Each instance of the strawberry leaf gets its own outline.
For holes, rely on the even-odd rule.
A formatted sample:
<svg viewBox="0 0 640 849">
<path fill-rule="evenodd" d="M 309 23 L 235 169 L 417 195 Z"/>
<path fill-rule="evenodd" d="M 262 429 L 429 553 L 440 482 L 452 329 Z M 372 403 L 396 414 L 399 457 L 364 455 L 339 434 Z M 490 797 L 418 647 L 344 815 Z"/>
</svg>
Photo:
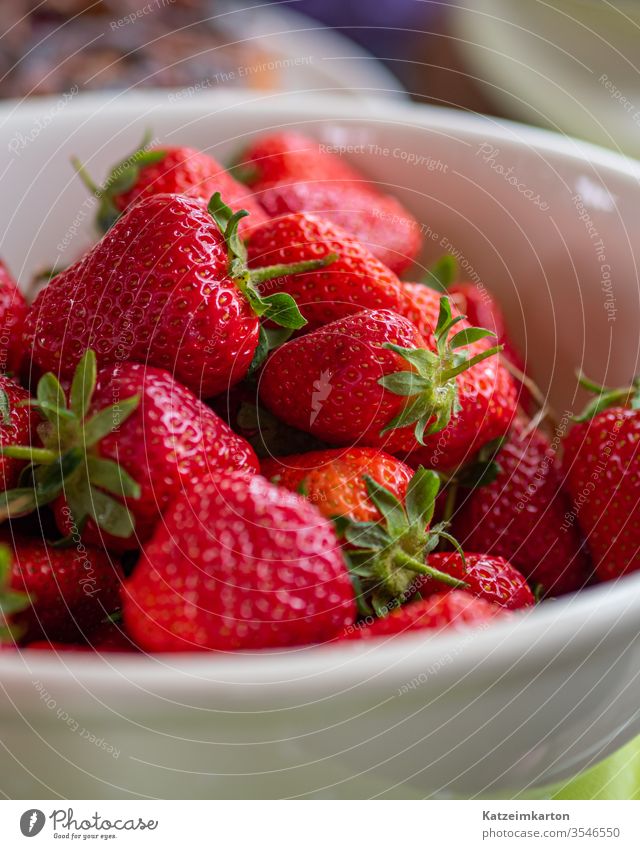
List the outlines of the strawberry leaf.
<svg viewBox="0 0 640 849">
<path fill-rule="evenodd" d="M 83 356 L 78 365 L 74 373 L 70 393 L 70 407 L 72 411 L 78 418 L 83 419 L 87 414 L 95 388 L 97 376 L 97 365 L 95 351 L 88 349 Z"/>
</svg>

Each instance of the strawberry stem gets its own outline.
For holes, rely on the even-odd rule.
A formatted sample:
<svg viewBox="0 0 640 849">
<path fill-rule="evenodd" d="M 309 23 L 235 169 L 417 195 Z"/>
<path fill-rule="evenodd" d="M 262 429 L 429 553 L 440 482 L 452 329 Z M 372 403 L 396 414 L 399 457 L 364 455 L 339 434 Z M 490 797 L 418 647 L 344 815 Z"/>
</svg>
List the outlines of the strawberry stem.
<svg viewBox="0 0 640 849">
<path fill-rule="evenodd" d="M 452 587 L 463 589 L 468 587 L 468 584 L 426 564 L 411 556 L 402 550 L 397 550 L 394 555 L 394 559 L 397 566 L 401 568 L 405 568 L 413 572 L 430 577 Z"/>
</svg>

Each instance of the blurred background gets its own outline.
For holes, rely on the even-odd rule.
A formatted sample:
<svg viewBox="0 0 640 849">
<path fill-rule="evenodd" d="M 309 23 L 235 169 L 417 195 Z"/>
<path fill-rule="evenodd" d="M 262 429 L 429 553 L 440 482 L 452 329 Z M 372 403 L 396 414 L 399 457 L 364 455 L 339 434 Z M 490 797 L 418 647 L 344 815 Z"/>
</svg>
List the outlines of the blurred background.
<svg viewBox="0 0 640 849">
<path fill-rule="evenodd" d="M 8 98 L 49 95 L 72 97 L 86 91 L 114 92 L 145 87 L 176 88 L 185 95 L 205 97 L 220 87 L 247 86 L 264 90 L 339 92 L 350 97 L 401 97 L 521 120 L 587 139 L 640 156 L 640 3 L 636 0 L 381 0 L 293 0 L 273 3 L 170 0 L 6 0 L 0 4 L 0 97 Z"/>
</svg>

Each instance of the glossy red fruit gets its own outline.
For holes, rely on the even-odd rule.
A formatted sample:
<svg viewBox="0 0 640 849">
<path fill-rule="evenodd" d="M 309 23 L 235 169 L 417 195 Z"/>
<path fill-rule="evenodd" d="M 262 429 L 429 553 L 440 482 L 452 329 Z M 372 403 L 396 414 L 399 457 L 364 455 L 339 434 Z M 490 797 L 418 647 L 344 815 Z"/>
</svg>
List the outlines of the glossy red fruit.
<svg viewBox="0 0 640 849">
<path fill-rule="evenodd" d="M 32 441 L 32 434 L 38 419 L 37 415 L 27 407 L 18 405 L 29 398 L 29 393 L 9 377 L 0 374 L 0 448 L 4 450 L 8 445 L 19 444 L 30 445 Z M 0 490 L 10 489 L 16 486 L 21 471 L 27 463 L 25 458 L 13 458 L 0 454 Z M 0 508 L 3 501 L 0 497 Z"/>
<path fill-rule="evenodd" d="M 340 180 L 346 183 L 352 182 L 357 184 L 364 178 L 342 158 L 321 149 L 317 140 L 297 132 L 284 131 L 259 136 L 245 149 L 233 171 L 245 184 L 255 189 L 283 181 L 291 182 L 302 179 L 320 180 Z"/>
<path fill-rule="evenodd" d="M 516 385 L 498 356 L 484 361 L 469 371 L 459 375 L 457 379 L 461 408 L 457 417 L 439 433 L 425 438 L 424 444 L 406 459 L 410 464 L 445 470 L 452 469 L 469 460 L 483 445 L 505 434 L 516 411 L 518 392 Z M 425 284 L 402 283 L 407 298 L 400 312 L 417 326 L 430 348 L 435 348 L 434 329 L 436 328 L 442 295 Z M 493 327 L 478 323 L 473 315 L 455 325 L 455 331 L 477 325 L 493 332 Z M 476 355 L 488 347 L 488 339 L 481 339 L 468 346 L 469 353 Z M 451 312 L 456 319 L 465 314 L 452 303 Z"/>
<path fill-rule="evenodd" d="M 37 398 L 42 399 L 46 391 L 59 399 L 59 408 L 43 408 L 43 415 L 49 418 L 49 431 L 44 440 L 43 466 L 36 466 L 35 477 L 42 487 L 54 459 L 62 458 L 63 474 L 45 488 L 45 502 L 53 502 L 59 526 L 64 534 L 81 535 L 84 540 L 121 551 L 135 548 L 148 539 L 170 501 L 182 491 L 189 492 L 198 480 L 205 475 L 240 470 L 250 474 L 258 471 L 258 462 L 251 447 L 190 391 L 179 383 L 166 371 L 134 363 L 105 367 L 96 374 L 95 356 L 90 351 L 80 363 L 69 393 L 69 406 L 64 406 L 64 394 L 52 375 L 44 376 L 39 385 Z"/>
<path fill-rule="evenodd" d="M 505 615 L 504 610 L 499 606 L 460 590 L 450 590 L 432 595 L 425 599 L 407 604 L 393 611 L 387 616 L 373 620 L 364 620 L 357 625 L 346 629 L 341 636 L 341 640 L 366 640 L 378 638 L 385 638 L 416 631 L 430 631 L 435 633 L 453 628 L 480 626 L 489 622 L 500 615 Z"/>
<path fill-rule="evenodd" d="M 408 484 L 414 472 L 399 460 L 379 450 L 367 448 L 347 448 L 322 450 L 276 458 L 267 458 L 261 461 L 261 473 L 274 484 L 303 495 L 326 517 L 332 519 L 339 516 L 362 522 L 379 521 L 382 517 L 368 493 L 365 477 L 370 477 L 390 492 L 400 501 L 404 501 Z"/>
<path fill-rule="evenodd" d="M 293 213 L 312 213 L 341 227 L 366 248 L 387 267 L 397 273 L 409 267 L 419 252 L 422 240 L 418 223 L 394 197 L 374 191 L 366 184 L 346 184 L 342 181 L 312 180 L 307 179 L 295 183 L 285 182 L 269 185 L 257 192 L 256 196 L 269 218 L 275 219 Z"/>
<path fill-rule="evenodd" d="M 15 281 L 11 275 L 4 262 L 0 261 L 0 372 L 18 373 L 23 358 L 24 348 L 22 344 L 22 337 L 23 327 L 28 308 L 25 300 Z"/>
<path fill-rule="evenodd" d="M 465 553 L 464 561 L 458 552 L 431 553 L 428 558 L 429 565 L 466 583 L 468 592 L 486 601 L 494 603 L 506 609 L 514 610 L 534 605 L 534 596 L 523 575 L 504 558 L 485 554 Z M 425 578 L 415 585 L 421 595 L 442 591 L 442 585 L 433 579 Z"/>
<path fill-rule="evenodd" d="M 260 476 L 248 478 L 235 475 L 202 482 L 190 493 L 179 496 L 169 509 L 127 583 L 124 598 L 124 620 L 128 633 L 146 651 L 206 650 L 232 651 L 293 646 L 330 640 L 355 619 L 355 597 L 332 525 L 313 506 L 300 497 L 276 487 Z"/>
<path fill-rule="evenodd" d="M 398 277 L 385 266 L 363 245 L 336 224 L 314 215 L 299 213 L 268 221 L 254 230 L 248 244 L 249 264 L 256 267 L 284 263 L 295 263 L 333 256 L 337 257 L 328 267 L 299 275 L 279 277 L 268 281 L 261 287 L 262 293 L 285 292 L 293 297 L 308 324 L 303 328 L 307 331 L 364 309 L 389 309 L 399 312 L 404 297 Z"/>
<path fill-rule="evenodd" d="M 10 616 L 10 624 L 25 642 L 43 639 L 50 641 L 77 641 L 120 607 L 120 588 L 123 576 L 119 562 L 111 559 L 105 552 L 81 545 L 64 548 L 54 548 L 39 540 L 17 537 L 13 539 L 5 532 L 3 540 L 10 548 L 12 562 L 10 567 L 9 578 L 0 595 L 8 592 L 28 595 L 27 605 Z"/>
<path fill-rule="evenodd" d="M 504 444 L 496 458 L 501 470 L 494 481 L 469 493 L 461 490 L 453 524 L 453 532 L 465 550 L 480 551 L 506 558 L 534 584 L 539 584 L 545 595 L 555 595 L 578 590 L 585 584 L 588 576 L 588 561 L 576 527 L 564 527 L 565 514 L 569 508 L 569 501 L 563 489 L 563 480 L 554 448 L 540 430 L 527 431 L 527 421 L 518 417 L 514 422 L 508 441 Z"/>
<path fill-rule="evenodd" d="M 272 217 L 294 212 L 315 212 L 343 227 L 363 243 L 383 262 L 397 273 L 408 267 L 419 252 L 422 239 L 418 222 L 395 198 L 387 194 L 337 154 L 327 150 L 315 140 L 298 133 L 283 132 L 260 137 L 245 151 L 237 171 L 243 181 L 252 187 L 264 209 Z"/>
<path fill-rule="evenodd" d="M 475 359 L 491 356 L 492 349 L 484 349 L 470 359 L 455 346 L 467 344 L 465 339 L 456 339 L 447 300 L 442 298 L 442 314 L 437 325 L 438 345 L 433 351 L 414 325 L 407 319 L 387 310 L 365 311 L 332 323 L 287 343 L 275 351 L 266 363 L 259 384 L 260 397 L 265 406 L 290 425 L 309 432 L 330 444 L 361 445 L 380 448 L 395 454 L 415 452 L 422 437 L 431 455 L 440 435 L 428 435 L 429 428 L 442 430 L 450 423 L 452 447 L 479 445 L 508 429 L 515 402 L 510 385 L 498 386 L 496 394 L 505 404 L 491 404 L 495 389 L 488 381 L 500 379 L 501 371 Z M 445 446 L 441 466 L 447 465 L 449 447 Z M 460 334 L 472 333 L 472 328 L 465 328 Z"/>
<path fill-rule="evenodd" d="M 574 533 L 577 524 L 585 534 L 598 577 L 602 580 L 612 580 L 640 569 L 640 522 L 638 518 L 638 506 L 640 501 L 640 410 L 635 407 L 640 397 L 640 382 L 637 378 L 632 387 L 610 390 L 583 379 L 583 386 L 596 393 L 596 397 L 564 439 L 564 472 L 570 498 L 567 502 L 561 528 L 566 533 Z"/>
<path fill-rule="evenodd" d="M 216 194 L 208 206 L 199 199 L 167 194 L 148 197 L 132 207 L 81 260 L 55 276 L 34 302 L 26 321 L 26 344 L 35 364 L 62 377 L 70 377 L 85 349 L 94 347 L 103 365 L 132 360 L 168 370 L 200 396 L 211 396 L 228 388 L 246 374 L 259 343 L 259 314 L 294 329 L 305 323 L 292 300 L 283 294 L 262 298 L 255 287 L 266 278 L 292 269 L 246 270 L 244 247 L 236 232 L 241 216 L 233 213 Z"/>
<path fill-rule="evenodd" d="M 208 201 L 218 191 L 233 210 L 245 209 L 251 216 L 241 221 L 239 228 L 243 236 L 252 227 L 264 220 L 266 216 L 248 189 L 237 181 L 212 157 L 191 147 L 179 146 L 147 146 L 144 142 L 139 149 L 114 166 L 103 186 L 96 186 L 77 159 L 73 161 L 85 183 L 101 202 L 95 223 L 101 232 L 106 232 L 124 211 L 141 199 L 158 194 L 176 194 L 199 198 Z"/>
</svg>

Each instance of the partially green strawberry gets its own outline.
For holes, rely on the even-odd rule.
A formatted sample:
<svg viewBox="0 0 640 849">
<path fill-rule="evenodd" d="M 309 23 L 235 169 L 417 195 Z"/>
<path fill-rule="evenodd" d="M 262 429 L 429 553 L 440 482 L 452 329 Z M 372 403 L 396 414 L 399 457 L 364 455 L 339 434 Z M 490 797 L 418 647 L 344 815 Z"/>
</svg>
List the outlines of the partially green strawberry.
<svg viewBox="0 0 640 849">
<path fill-rule="evenodd" d="M 218 191 L 234 211 L 245 209 L 251 216 L 239 223 L 240 234 L 245 235 L 249 228 L 265 220 L 266 216 L 250 192 L 241 184 L 212 157 L 193 148 L 182 146 L 157 146 L 151 144 L 151 136 L 147 132 L 138 148 L 114 166 L 102 186 L 95 184 L 82 164 L 74 157 L 72 161 L 84 183 L 100 202 L 96 220 L 97 229 L 103 234 L 111 227 L 124 211 L 141 199 L 158 194 L 176 194 L 199 198 L 207 201 Z"/>
<path fill-rule="evenodd" d="M 263 404 L 285 422 L 299 429 L 308 431 L 329 444 L 371 446 L 396 454 L 415 451 L 435 434 L 449 426 L 455 435 L 454 446 L 481 444 L 508 429 L 516 399 L 508 394 L 504 406 L 496 406 L 488 416 L 485 396 L 491 396 L 494 390 L 488 380 L 496 371 L 488 371 L 483 362 L 500 349 L 486 347 L 471 356 L 464 349 L 489 335 L 487 330 L 467 327 L 456 332 L 461 317 L 453 317 L 447 299 L 443 297 L 432 348 L 409 320 L 387 310 L 364 311 L 329 324 L 281 346 L 269 358 L 260 376 L 259 393 Z M 476 414 L 484 409 L 484 417 Z"/>
<path fill-rule="evenodd" d="M 26 321 L 25 344 L 37 367 L 69 379 L 86 348 L 95 348 L 103 365 L 132 360 L 168 370 L 199 396 L 211 396 L 228 388 L 247 373 L 260 342 L 260 316 L 293 331 L 305 323 L 290 295 L 280 292 L 261 296 L 257 287 L 266 280 L 285 274 L 323 267 L 332 261 L 332 256 L 294 266 L 247 269 L 245 247 L 237 232 L 245 211 L 233 213 L 216 192 L 208 206 L 200 199 L 167 194 L 149 196 L 130 208 L 83 258 L 55 276 L 35 300 Z"/>
<path fill-rule="evenodd" d="M 0 515 L 16 518 L 46 504 L 52 504 L 62 532 L 120 551 L 136 548 L 149 537 L 171 500 L 181 491 L 188 490 L 205 474 L 241 470 L 251 475 L 259 469 L 253 450 L 187 388 L 179 384 L 168 372 L 132 362 L 97 370 L 95 353 L 87 351 L 77 368 L 67 397 L 52 372 L 43 376 L 38 384 L 37 397 L 30 402 L 46 419 L 39 429 L 42 446 L 32 447 L 28 443 L 1 447 L 3 456 L 32 462 L 30 475 L 24 478 L 19 488 L 7 491 L 0 505 Z"/>
<path fill-rule="evenodd" d="M 305 332 L 364 309 L 390 309 L 400 313 L 405 297 L 398 277 L 370 252 L 368 248 L 335 223 L 315 215 L 297 213 L 270 220 L 255 228 L 248 242 L 249 266 L 295 264 L 334 257 L 329 267 L 301 274 L 276 277 L 264 283 L 260 288 L 261 293 L 285 292 L 293 297 L 306 321 Z"/>
<path fill-rule="evenodd" d="M 566 503 L 560 528 L 564 535 L 575 534 L 577 525 L 584 531 L 598 577 L 602 580 L 613 580 L 640 569 L 640 524 L 637 517 L 640 498 L 640 378 L 636 378 L 631 385 L 614 388 L 602 386 L 581 375 L 580 382 L 594 396 L 564 439 L 564 472 L 567 489 L 571 498 Z"/>
</svg>

